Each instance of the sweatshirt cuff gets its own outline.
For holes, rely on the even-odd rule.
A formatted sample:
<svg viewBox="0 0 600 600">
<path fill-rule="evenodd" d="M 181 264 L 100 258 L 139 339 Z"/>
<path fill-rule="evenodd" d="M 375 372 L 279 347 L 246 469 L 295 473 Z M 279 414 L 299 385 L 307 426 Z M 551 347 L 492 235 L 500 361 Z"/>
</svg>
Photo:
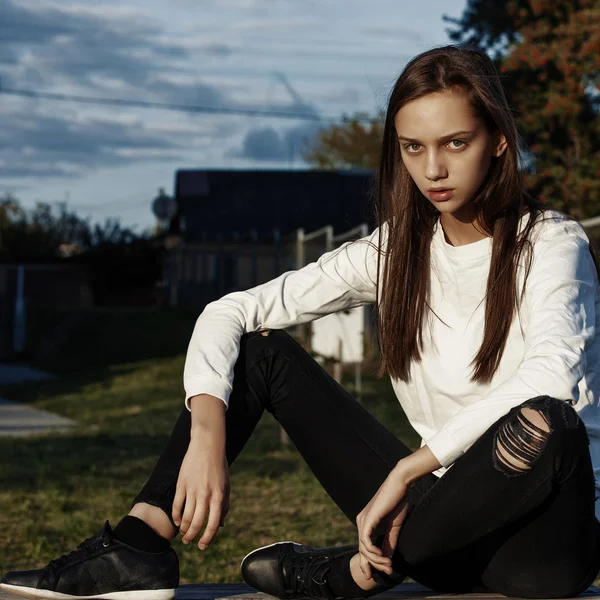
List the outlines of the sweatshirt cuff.
<svg viewBox="0 0 600 600">
<path fill-rule="evenodd" d="M 185 381 L 185 406 L 191 413 L 191 407 L 189 401 L 191 397 L 201 394 L 208 394 L 217 397 L 223 401 L 227 410 L 229 401 L 229 397 L 231 393 L 231 386 L 223 380 L 217 377 L 200 377 Z"/>
<path fill-rule="evenodd" d="M 443 467 L 449 467 L 458 458 L 463 454 L 462 450 L 456 443 L 450 433 L 449 433 L 443 428 L 425 443 Z"/>
</svg>

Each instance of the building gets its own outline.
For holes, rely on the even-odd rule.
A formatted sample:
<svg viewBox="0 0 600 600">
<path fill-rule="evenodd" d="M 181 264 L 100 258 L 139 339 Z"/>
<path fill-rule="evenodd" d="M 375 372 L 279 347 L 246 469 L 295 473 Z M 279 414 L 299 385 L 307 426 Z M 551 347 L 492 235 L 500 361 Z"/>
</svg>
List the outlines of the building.
<svg viewBox="0 0 600 600">
<path fill-rule="evenodd" d="M 267 281 L 296 266 L 295 253 L 297 229 L 302 229 L 308 233 L 331 225 L 337 235 L 366 222 L 370 231 L 374 226 L 373 175 L 371 171 L 280 171 L 181 170 L 176 173 L 174 195 L 176 207 L 166 238 L 167 255 L 165 265 L 165 300 L 167 304 L 199 310 L 208 302 L 236 290 L 246 289 Z M 313 260 L 325 250 L 323 240 L 315 240 L 312 248 L 306 252 L 308 261 Z"/>
</svg>

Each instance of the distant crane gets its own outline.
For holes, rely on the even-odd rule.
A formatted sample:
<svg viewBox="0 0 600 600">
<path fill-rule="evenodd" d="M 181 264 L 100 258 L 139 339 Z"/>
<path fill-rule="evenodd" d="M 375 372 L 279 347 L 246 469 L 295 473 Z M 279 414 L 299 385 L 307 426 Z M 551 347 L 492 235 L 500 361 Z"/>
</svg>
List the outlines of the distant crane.
<svg viewBox="0 0 600 600">
<path fill-rule="evenodd" d="M 297 110 L 303 113 L 313 115 L 316 117 L 315 121 L 317 124 L 322 122 L 322 115 L 316 110 L 314 106 L 305 101 L 302 97 L 291 84 L 283 72 L 275 70 L 271 72 L 274 77 L 281 83 L 282 83 L 292 98 L 294 102 L 291 108 L 295 111 Z M 289 139 L 289 162 L 291 168 L 294 156 L 293 140 Z"/>
<path fill-rule="evenodd" d="M 272 71 L 273 76 L 281 82 L 286 88 L 295 102 L 295 108 L 300 108 L 304 112 L 315 115 L 318 121 L 321 121 L 321 116 L 317 110 L 310 104 L 306 102 L 289 82 L 285 74 L 280 71 Z"/>
</svg>

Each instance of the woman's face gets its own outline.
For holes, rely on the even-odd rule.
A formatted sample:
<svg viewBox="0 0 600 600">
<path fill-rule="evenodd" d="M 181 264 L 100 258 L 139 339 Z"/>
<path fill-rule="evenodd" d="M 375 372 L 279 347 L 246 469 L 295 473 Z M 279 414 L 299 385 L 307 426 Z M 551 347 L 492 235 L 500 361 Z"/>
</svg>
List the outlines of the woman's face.
<svg viewBox="0 0 600 600">
<path fill-rule="evenodd" d="M 394 121 L 403 163 L 420 191 L 441 213 L 449 213 L 463 222 L 468 219 L 468 211 L 465 207 L 473 197 L 486 177 L 492 157 L 499 157 L 506 149 L 507 145 L 503 134 L 492 135 L 481 120 L 472 114 L 468 97 L 464 91 L 445 91 L 430 94 L 407 103 L 396 114 Z M 445 193 L 431 194 L 431 188 L 443 188 L 451 191 Z"/>
</svg>

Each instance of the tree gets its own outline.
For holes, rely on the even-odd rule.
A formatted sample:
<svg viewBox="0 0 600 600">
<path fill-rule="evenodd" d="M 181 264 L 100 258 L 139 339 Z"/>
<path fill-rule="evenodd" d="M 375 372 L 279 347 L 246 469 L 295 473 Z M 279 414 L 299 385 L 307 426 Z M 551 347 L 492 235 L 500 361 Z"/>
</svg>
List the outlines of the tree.
<svg viewBox="0 0 600 600">
<path fill-rule="evenodd" d="M 104 247 L 125 246 L 141 239 L 146 239 L 126 227 L 122 227 L 118 219 L 107 218 L 104 223 L 91 225 L 87 219 L 82 219 L 60 202 L 56 207 L 39 201 L 34 208 L 27 211 L 23 209 L 18 200 L 10 194 L 0 197 L 0 259 L 15 261 L 48 260 L 58 259 L 62 256 L 61 247 L 68 245 L 77 246 L 81 252 L 89 252 Z"/>
<path fill-rule="evenodd" d="M 329 128 L 321 131 L 315 143 L 304 155 L 305 160 L 320 169 L 375 169 L 377 165 L 383 132 L 383 116 L 367 119 L 363 114 L 357 114 L 352 117 L 343 117 L 342 124 L 336 124 Z"/>
<path fill-rule="evenodd" d="M 537 198 L 580 219 L 600 214 L 600 131 L 598 79 L 600 75 L 600 0 L 468 0 L 464 14 L 458 19 L 443 16 L 444 20 L 455 27 L 447 31 L 453 42 L 475 46 L 485 50 L 495 61 L 519 123 L 526 149 L 527 184 L 530 192 Z M 375 168 L 378 162 L 382 129 L 382 120 L 372 119 L 370 128 L 355 120 L 345 119 L 342 125 L 336 125 L 322 132 L 314 147 L 306 156 L 306 160 L 319 168 Z"/>
<path fill-rule="evenodd" d="M 600 214 L 600 129 L 598 81 L 600 74 L 600 0 L 511 0 L 501 3 L 491 0 L 470 0 L 461 19 L 444 18 L 459 28 L 448 32 L 453 41 L 475 45 L 487 51 L 495 57 L 516 112 L 532 159 L 532 167 L 528 176 L 528 185 L 532 194 L 541 200 L 580 219 Z"/>
<path fill-rule="evenodd" d="M 0 260 L 12 262 L 66 262 L 83 266 L 88 272 L 94 297 L 94 303 L 98 305 L 125 304 L 142 300 L 147 303 L 161 274 L 162 249 L 151 236 L 137 234 L 127 227 L 122 227 L 118 219 L 106 219 L 104 223 L 92 225 L 62 204 L 55 208 L 46 203 L 39 203 L 29 211 L 22 208 L 17 199 L 9 194 L 0 199 Z M 64 252 L 65 246 L 71 249 L 76 246 L 77 252 Z"/>
</svg>

